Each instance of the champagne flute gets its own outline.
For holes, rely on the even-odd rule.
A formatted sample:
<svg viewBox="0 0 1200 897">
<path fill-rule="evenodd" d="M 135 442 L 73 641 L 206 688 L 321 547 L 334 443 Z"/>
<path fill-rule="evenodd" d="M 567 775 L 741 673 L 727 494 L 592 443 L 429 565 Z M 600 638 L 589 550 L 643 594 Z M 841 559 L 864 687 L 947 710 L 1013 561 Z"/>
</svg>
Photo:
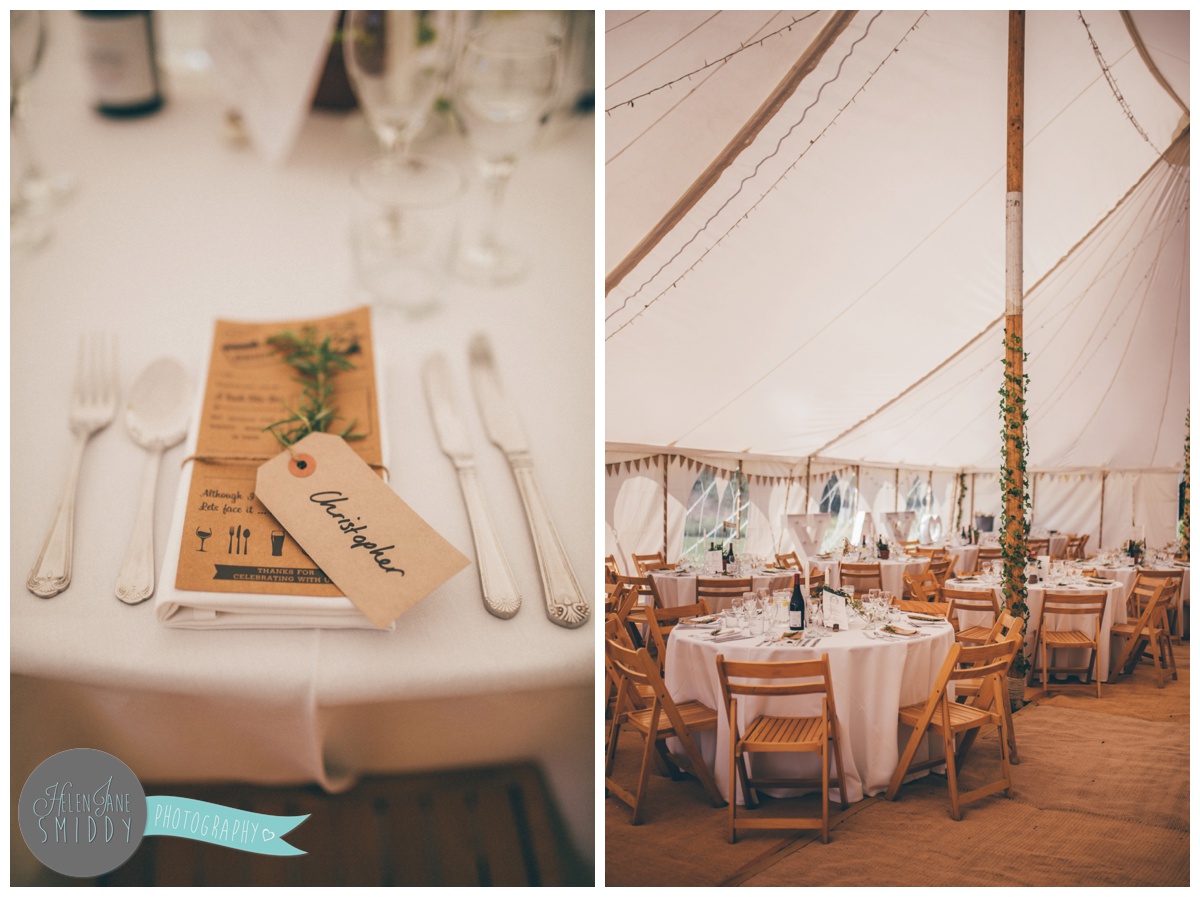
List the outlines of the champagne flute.
<svg viewBox="0 0 1200 897">
<path fill-rule="evenodd" d="M 446 10 L 388 10 L 384 11 L 348 11 L 343 30 L 343 48 L 348 74 L 356 96 L 386 156 L 410 158 L 412 143 L 424 128 L 435 102 L 446 87 L 453 65 L 460 13 Z"/>
<path fill-rule="evenodd" d="M 497 21 L 471 34 L 456 68 L 455 108 L 460 122 L 479 162 L 488 203 L 482 228 L 477 240 L 465 249 L 460 260 L 460 273 L 469 280 L 492 286 L 514 283 L 526 275 L 529 263 L 523 253 L 500 242 L 500 217 L 507 185 L 521 155 L 530 148 L 555 99 L 561 75 L 561 40 L 550 32 L 524 27 L 520 22 Z"/>
</svg>

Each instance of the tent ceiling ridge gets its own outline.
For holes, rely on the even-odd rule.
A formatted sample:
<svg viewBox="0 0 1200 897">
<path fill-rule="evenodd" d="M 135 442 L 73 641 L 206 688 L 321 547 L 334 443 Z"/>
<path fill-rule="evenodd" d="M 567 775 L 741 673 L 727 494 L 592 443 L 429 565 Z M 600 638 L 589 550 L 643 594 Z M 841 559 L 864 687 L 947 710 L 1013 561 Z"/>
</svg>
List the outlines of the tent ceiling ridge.
<svg viewBox="0 0 1200 897">
<path fill-rule="evenodd" d="M 717 182 L 720 176 L 748 146 L 817 65 L 855 15 L 855 11 L 836 11 L 783 79 L 707 168 L 641 241 L 606 277 L 605 294 L 610 293 L 675 226 Z"/>
</svg>

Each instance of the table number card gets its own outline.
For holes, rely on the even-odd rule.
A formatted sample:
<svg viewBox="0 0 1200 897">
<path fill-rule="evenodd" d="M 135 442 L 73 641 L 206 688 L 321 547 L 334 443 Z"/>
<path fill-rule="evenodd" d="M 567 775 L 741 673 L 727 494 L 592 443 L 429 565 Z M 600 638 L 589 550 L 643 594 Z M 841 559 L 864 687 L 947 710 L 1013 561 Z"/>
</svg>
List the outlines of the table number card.
<svg viewBox="0 0 1200 897">
<path fill-rule="evenodd" d="M 352 369 L 339 372 L 334 383 L 338 430 L 353 422 L 355 432 L 363 436 L 353 442 L 353 452 L 366 464 L 382 470 L 382 452 L 370 311 L 365 307 L 328 318 L 264 323 L 216 321 L 193 459 L 189 459 L 190 480 L 175 587 L 187 591 L 296 595 L 324 597 L 341 595 L 339 590 L 269 512 L 256 495 L 257 468 L 280 452 L 280 444 L 266 428 L 287 415 L 287 407 L 294 407 L 301 388 L 295 381 L 295 372 L 267 339 L 284 331 L 299 332 L 308 325 L 353 347 Z"/>
<path fill-rule="evenodd" d="M 423 520 L 364 463 L 340 436 L 314 432 L 259 468 L 256 494 L 291 536 L 372 623 L 383 628 L 468 564 L 468 560 Z"/>
<path fill-rule="evenodd" d="M 329 42 L 336 20 L 336 12 L 305 10 L 228 10 L 212 12 L 207 48 L 215 69 L 242 118 L 256 147 L 270 163 L 277 164 L 287 156 L 308 112 L 329 48 Z"/>
</svg>

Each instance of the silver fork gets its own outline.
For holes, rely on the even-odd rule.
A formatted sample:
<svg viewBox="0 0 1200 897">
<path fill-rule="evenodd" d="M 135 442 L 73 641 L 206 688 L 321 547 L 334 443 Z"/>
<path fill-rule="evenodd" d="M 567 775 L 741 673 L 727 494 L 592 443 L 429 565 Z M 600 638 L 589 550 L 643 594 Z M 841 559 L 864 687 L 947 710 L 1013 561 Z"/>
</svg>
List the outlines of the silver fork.
<svg viewBox="0 0 1200 897">
<path fill-rule="evenodd" d="M 114 417 L 117 403 L 116 338 L 93 334 L 81 339 L 69 412 L 69 423 L 74 442 L 68 476 L 51 528 L 27 582 L 28 590 L 43 598 L 49 598 L 64 591 L 71 582 L 74 512 L 77 487 L 84 451 L 91 436 L 106 427 Z"/>
</svg>

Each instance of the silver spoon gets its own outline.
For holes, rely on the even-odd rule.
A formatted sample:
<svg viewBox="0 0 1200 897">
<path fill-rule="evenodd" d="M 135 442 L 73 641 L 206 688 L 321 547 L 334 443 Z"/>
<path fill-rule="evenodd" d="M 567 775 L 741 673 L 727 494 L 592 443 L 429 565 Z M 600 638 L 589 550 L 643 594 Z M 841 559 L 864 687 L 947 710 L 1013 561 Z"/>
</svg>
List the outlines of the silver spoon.
<svg viewBox="0 0 1200 897">
<path fill-rule="evenodd" d="M 190 413 L 191 381 L 184 369 L 175 359 L 163 358 L 153 361 L 138 377 L 129 393 L 125 411 L 126 425 L 132 439 L 149 453 L 132 538 L 116 579 L 115 595 L 124 603 L 137 604 L 149 598 L 155 590 L 154 507 L 159 467 L 163 451 L 181 442 L 186 434 Z"/>
</svg>

